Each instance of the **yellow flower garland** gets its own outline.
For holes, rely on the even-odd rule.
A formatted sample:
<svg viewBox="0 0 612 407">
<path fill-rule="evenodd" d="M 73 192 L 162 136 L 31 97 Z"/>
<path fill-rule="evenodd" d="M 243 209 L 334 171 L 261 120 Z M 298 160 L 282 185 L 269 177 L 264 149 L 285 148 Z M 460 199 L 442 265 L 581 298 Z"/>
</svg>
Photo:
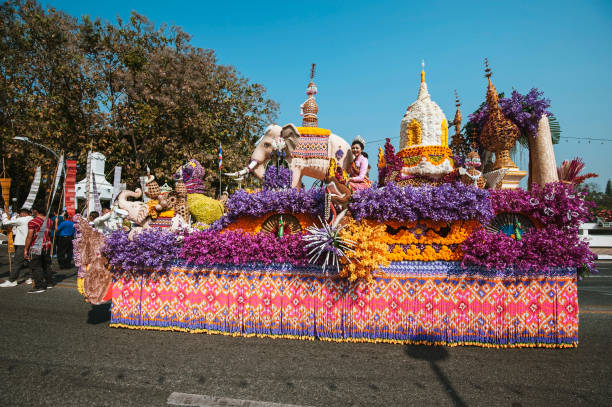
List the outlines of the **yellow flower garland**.
<svg viewBox="0 0 612 407">
<path fill-rule="evenodd" d="M 298 132 L 302 135 L 307 135 L 324 136 L 328 136 L 331 134 L 331 130 L 322 128 L 314 127 L 297 127 Z"/>
<path fill-rule="evenodd" d="M 428 229 L 424 235 L 421 231 L 417 230 L 417 234 L 422 234 L 418 237 L 409 230 L 401 230 L 395 235 L 385 233 L 384 242 L 388 244 L 399 244 L 403 245 L 416 244 L 440 244 L 445 245 L 456 244 L 460 244 L 480 226 L 480 222 L 473 220 L 448 222 L 440 222 L 429 220 L 421 220 L 414 222 L 401 222 L 389 221 L 384 224 L 396 229 L 403 227 L 407 229 L 412 229 L 420 225 Z M 445 238 L 436 233 L 442 228 L 450 225 L 450 231 Z"/>
<path fill-rule="evenodd" d="M 350 262 L 344 258 L 339 259 L 343 266 L 338 274 L 342 277 L 347 277 L 350 282 L 354 281 L 360 278 L 364 278 L 369 281 L 373 281 L 372 272 L 382 267 L 386 267 L 389 265 L 388 250 L 388 246 L 383 240 L 385 235 L 386 225 L 373 223 L 367 221 L 357 222 L 352 219 L 351 218 L 340 232 L 340 237 L 345 240 L 355 242 L 354 251 L 346 254 L 350 257 Z"/>
<path fill-rule="evenodd" d="M 434 165 L 438 165 L 446 159 L 452 157 L 452 151 L 447 146 L 435 146 L 431 145 L 429 146 L 407 147 L 398 152 L 397 156 L 402 159 L 405 167 L 412 167 L 418 165 L 422 158 L 424 158 Z"/>
<path fill-rule="evenodd" d="M 448 245 L 457 244 L 461 243 L 480 226 L 479 222 L 474 220 L 462 221 L 457 221 L 449 223 L 445 222 L 438 222 L 430 220 L 420 220 L 417 222 L 386 222 L 387 225 L 396 229 L 404 226 L 408 229 L 412 229 L 420 225 L 428 229 L 423 235 L 421 230 L 416 230 L 418 237 L 409 230 L 401 230 L 395 235 L 385 233 L 382 239 L 388 246 L 396 245 L 391 252 L 387 252 L 387 258 L 391 261 L 434 261 L 438 260 L 449 261 L 457 261 L 462 259 L 464 253 L 459 249 L 451 250 Z M 450 230 L 446 237 L 441 236 L 436 233 L 442 228 L 450 225 Z M 438 244 L 442 247 L 437 251 L 430 245 Z M 416 244 L 425 244 L 426 246 L 422 251 Z M 410 246 L 404 249 L 398 245 Z"/>
</svg>

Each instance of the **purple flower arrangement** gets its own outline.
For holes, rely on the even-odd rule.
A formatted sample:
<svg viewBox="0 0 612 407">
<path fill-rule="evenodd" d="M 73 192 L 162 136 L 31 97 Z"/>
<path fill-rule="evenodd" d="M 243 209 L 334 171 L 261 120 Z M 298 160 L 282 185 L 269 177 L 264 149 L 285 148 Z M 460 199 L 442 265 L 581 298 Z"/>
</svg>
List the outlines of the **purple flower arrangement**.
<svg viewBox="0 0 612 407">
<path fill-rule="evenodd" d="M 550 106 L 550 100 L 543 97 L 543 92 L 533 87 L 527 94 L 523 95 L 514 89 L 510 98 L 499 97 L 499 101 L 501 109 L 505 116 L 518 126 L 522 136 L 528 136 L 535 137 L 537 134 L 539 119 L 545 114 L 550 117 L 554 115 L 547 110 Z M 488 114 L 488 106 L 484 103 L 479 109 L 469 116 L 468 128 L 472 127 L 472 132 L 479 134 L 486 121 Z"/>
<path fill-rule="evenodd" d="M 190 264 L 203 266 L 226 265 L 242 265 L 256 263 L 270 264 L 289 263 L 295 266 L 304 266 L 308 264 L 308 255 L 301 234 L 287 235 L 280 239 L 269 233 L 258 233 L 253 235 L 240 230 L 228 230 L 221 233 L 214 230 L 205 230 L 185 236 L 179 258 Z"/>
<path fill-rule="evenodd" d="M 383 183 L 386 178 L 391 172 L 396 171 L 400 171 L 403 166 L 403 162 L 395 153 L 395 149 L 391 142 L 390 138 L 386 138 L 384 149 L 384 153 L 385 165 L 379 168 L 379 182 Z"/>
<path fill-rule="evenodd" d="M 537 223 L 537 228 L 525 233 L 520 241 L 499 232 L 495 233 L 480 229 L 467 238 L 460 246 L 464 254 L 462 265 L 472 264 L 497 269 L 511 269 L 527 272 L 545 271 L 557 267 L 575 268 L 580 271 L 589 270 L 594 271 L 596 255 L 591 252 L 587 243 L 581 240 L 578 234 L 578 228 L 581 223 L 588 220 L 588 215 L 592 204 L 584 200 L 584 194 L 575 190 L 571 185 L 560 183 L 549 183 L 542 187 L 534 184 L 531 192 L 520 189 L 491 191 L 491 202 L 495 213 L 509 212 L 520 213 L 529 217 Z"/>
<path fill-rule="evenodd" d="M 372 188 L 359 191 L 352 196 L 353 201 L 349 206 L 354 218 L 360 220 L 365 218 L 383 222 L 391 220 L 396 221 L 415 221 L 419 219 L 429 219 L 437 221 L 448 221 L 477 219 L 483 223 L 488 221 L 493 217 L 493 213 L 488 191 L 459 183 L 445 184 L 438 186 L 422 186 L 416 187 L 408 186 L 400 187 L 392 182 L 383 188 Z"/>
<path fill-rule="evenodd" d="M 127 231 L 122 230 L 118 230 L 109 235 L 106 239 L 105 245 L 102 250 L 105 257 L 109 260 L 109 264 L 116 269 L 129 270 L 149 269 L 162 270 L 166 269 L 170 263 L 178 257 L 179 253 L 179 244 L 177 240 L 177 235 L 167 231 L 156 229 L 147 229 L 135 235 L 132 240 L 129 240 Z"/>
<path fill-rule="evenodd" d="M 320 214 L 322 215 L 324 211 L 325 195 L 324 189 L 320 188 L 307 190 L 303 189 L 298 190 L 293 188 L 274 191 L 275 190 L 265 190 L 255 193 L 249 193 L 243 190 L 240 190 L 230 196 L 226 204 L 227 216 L 230 220 L 243 216 L 248 216 L 261 217 L 270 212 L 279 213 L 307 213 L 315 215 Z"/>
<path fill-rule="evenodd" d="M 560 183 L 549 183 L 542 187 L 536 184 L 532 184 L 532 190 L 528 191 L 521 189 L 491 191 L 491 203 L 495 213 L 508 212 L 521 213 L 530 217 L 544 227 L 553 226 L 559 229 L 565 229 L 569 228 L 576 232 L 581 223 L 588 221 L 590 208 L 595 204 L 584 199 L 585 194 L 575 189 L 572 185 Z"/>
<path fill-rule="evenodd" d="M 273 190 L 289 188 L 291 187 L 292 176 L 292 172 L 286 166 L 278 166 L 271 164 L 266 167 L 264 179 L 263 188 L 265 190 Z"/>
<path fill-rule="evenodd" d="M 460 246 L 464 254 L 462 266 L 477 265 L 492 269 L 502 270 L 511 269 L 525 273 L 546 271 L 559 267 L 595 270 L 596 255 L 591 252 L 587 243 L 581 240 L 576 233 L 572 233 L 552 227 L 527 232 L 521 240 L 517 240 L 502 233 L 492 233 L 481 228 L 468 237 Z"/>
</svg>

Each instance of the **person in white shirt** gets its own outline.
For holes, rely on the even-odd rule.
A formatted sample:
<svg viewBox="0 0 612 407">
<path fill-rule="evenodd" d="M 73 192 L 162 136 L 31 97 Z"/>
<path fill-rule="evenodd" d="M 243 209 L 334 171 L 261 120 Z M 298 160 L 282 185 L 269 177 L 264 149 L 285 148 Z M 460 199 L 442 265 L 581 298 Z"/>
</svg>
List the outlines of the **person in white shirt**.
<svg viewBox="0 0 612 407">
<path fill-rule="evenodd" d="M 3 226 L 12 226 L 14 238 L 15 253 L 13 266 L 8 280 L 4 281 L 0 286 L 3 288 L 16 286 L 21 269 L 25 267 L 24 249 L 26 238 L 28 234 L 28 224 L 33 218 L 29 209 L 23 208 L 19 212 L 18 216 L 10 220 L 5 212 L 0 209 L 2 216 L 2 222 Z"/>
<path fill-rule="evenodd" d="M 112 232 L 121 228 L 123 223 L 123 219 L 128 215 L 128 211 L 119 208 L 115 204 L 112 209 L 103 208 L 102 215 L 94 219 L 90 224 L 99 232 L 103 234 L 108 234 Z"/>
</svg>

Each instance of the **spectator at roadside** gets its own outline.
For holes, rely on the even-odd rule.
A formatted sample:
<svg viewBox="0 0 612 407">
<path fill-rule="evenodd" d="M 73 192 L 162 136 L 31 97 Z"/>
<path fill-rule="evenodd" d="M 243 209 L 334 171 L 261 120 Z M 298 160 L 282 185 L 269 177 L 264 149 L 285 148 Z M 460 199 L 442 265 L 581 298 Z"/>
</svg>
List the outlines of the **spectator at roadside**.
<svg viewBox="0 0 612 407">
<path fill-rule="evenodd" d="M 61 269 L 72 268 L 73 252 L 73 245 L 72 243 L 75 231 L 73 222 L 66 213 L 65 219 L 56 227 L 56 235 L 58 249 L 57 256 L 58 263 Z"/>
<path fill-rule="evenodd" d="M 27 292 L 33 294 L 45 292 L 47 288 L 52 288 L 52 274 L 50 253 L 51 247 L 51 242 L 49 238 L 49 232 L 53 227 L 51 220 L 46 218 L 43 208 L 39 206 L 34 206 L 32 210 L 34 217 L 28 224 L 28 236 L 27 234 L 24 250 L 24 257 L 30 260 L 30 267 L 32 271 L 34 282 L 32 288 Z M 39 232 L 46 221 L 46 227 L 42 236 L 39 236 Z"/>
<path fill-rule="evenodd" d="M 58 211 L 52 210 L 51 210 L 49 219 L 51 220 L 54 226 L 55 227 L 51 230 L 49 232 L 50 239 L 52 243 L 53 247 L 52 254 L 53 252 L 53 257 L 55 258 L 57 253 L 58 247 L 58 243 L 56 235 L 55 237 L 55 232 L 57 225 L 59 225 L 64 219 L 61 213 L 58 217 L 57 212 Z"/>
<path fill-rule="evenodd" d="M 33 219 L 30 210 L 22 207 L 17 218 L 9 219 L 6 213 L 0 210 L 2 213 L 2 224 L 5 226 L 13 226 L 13 231 L 14 239 L 15 253 L 11 272 L 8 280 L 4 281 L 0 286 L 4 288 L 17 286 L 20 272 L 22 268 L 26 268 L 26 260 L 24 256 L 24 250 L 26 238 L 28 234 L 28 223 Z"/>
<path fill-rule="evenodd" d="M 92 221 L 90 221 L 90 223 L 95 229 L 101 233 L 104 233 L 106 228 L 106 221 L 111 217 L 112 213 L 111 209 L 107 207 L 103 207 L 105 208 L 102 208 L 102 214 L 96 218 Z"/>
</svg>

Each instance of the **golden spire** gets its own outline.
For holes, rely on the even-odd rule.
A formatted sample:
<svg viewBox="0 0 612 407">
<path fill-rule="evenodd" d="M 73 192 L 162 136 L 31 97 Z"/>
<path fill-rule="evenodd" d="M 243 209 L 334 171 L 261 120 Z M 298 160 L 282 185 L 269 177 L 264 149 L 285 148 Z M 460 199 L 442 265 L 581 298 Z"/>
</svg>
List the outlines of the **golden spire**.
<svg viewBox="0 0 612 407">
<path fill-rule="evenodd" d="M 461 104 L 458 95 L 457 90 L 455 90 L 456 104 L 456 113 L 453 122 L 454 127 L 455 125 L 455 133 L 450 144 L 450 147 L 456 157 L 464 157 L 469 153 L 469 148 L 463 135 L 461 132 L 462 117 L 460 108 Z"/>
<path fill-rule="evenodd" d="M 310 81 L 307 89 L 306 93 L 308 97 L 306 101 L 301 105 L 301 115 L 303 116 L 302 123 L 302 127 L 318 127 L 318 119 L 317 115 L 318 111 L 318 107 L 316 101 L 314 97 L 317 93 L 317 88 L 313 81 L 315 74 L 315 65 L 313 62 L 311 69 Z"/>
<path fill-rule="evenodd" d="M 425 81 L 425 73 L 424 68 L 425 64 L 424 60 L 422 60 L 422 64 L 421 79 L 421 83 L 424 83 Z"/>
<path fill-rule="evenodd" d="M 459 134 L 461 129 L 462 117 L 460 108 L 461 104 L 459 99 L 457 90 L 455 90 L 456 102 L 456 112 L 453 123 L 454 124 L 456 129 L 455 134 Z"/>
<path fill-rule="evenodd" d="M 488 85 L 487 94 L 486 98 L 488 107 L 490 112 L 494 110 L 500 110 L 499 106 L 498 93 L 496 89 L 491 80 L 492 72 L 489 66 L 487 57 L 485 60 L 485 76 L 488 80 Z"/>
<path fill-rule="evenodd" d="M 491 80 L 492 73 L 488 63 L 488 59 L 485 58 L 485 76 L 488 80 L 487 98 L 488 112 L 487 119 L 482 129 L 480 136 L 481 143 L 486 149 L 495 153 L 496 159 L 494 169 L 507 168 L 517 168 L 511 159 L 508 151 L 513 148 L 519 135 L 519 130 L 516 124 L 505 117 L 499 105 L 498 94 L 496 89 Z"/>
</svg>

